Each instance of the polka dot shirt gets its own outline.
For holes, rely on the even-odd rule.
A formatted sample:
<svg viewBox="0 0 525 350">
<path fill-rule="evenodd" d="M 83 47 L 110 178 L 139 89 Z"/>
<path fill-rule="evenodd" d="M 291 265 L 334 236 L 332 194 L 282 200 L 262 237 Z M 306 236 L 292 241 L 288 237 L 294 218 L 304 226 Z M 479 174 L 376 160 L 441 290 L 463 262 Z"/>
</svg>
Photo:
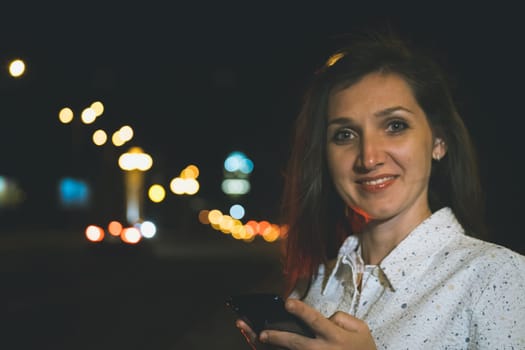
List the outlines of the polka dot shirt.
<svg viewBox="0 0 525 350">
<path fill-rule="evenodd" d="M 444 208 L 436 212 L 417 227 L 376 266 L 363 265 L 357 238 L 351 235 L 341 247 L 337 259 L 329 266 L 321 266 L 318 275 L 313 281 L 304 301 L 328 317 L 337 311 L 344 311 L 366 321 L 374 338 L 378 349 L 525 349 L 525 257 L 504 247 L 467 236 L 449 208 Z M 300 287 L 290 296 L 297 297 Z M 361 293 L 356 286 L 359 282 L 361 286 Z"/>
</svg>

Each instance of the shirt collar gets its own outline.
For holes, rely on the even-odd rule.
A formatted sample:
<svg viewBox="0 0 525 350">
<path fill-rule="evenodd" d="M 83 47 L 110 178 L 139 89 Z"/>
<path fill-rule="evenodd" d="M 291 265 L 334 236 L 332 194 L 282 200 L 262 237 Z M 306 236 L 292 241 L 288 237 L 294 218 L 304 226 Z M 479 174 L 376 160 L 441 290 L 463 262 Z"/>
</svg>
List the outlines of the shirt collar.
<svg viewBox="0 0 525 350">
<path fill-rule="evenodd" d="M 464 234 L 464 230 L 457 220 L 450 208 L 444 207 L 434 213 L 420 224 L 391 251 L 383 260 L 380 264 L 380 268 L 390 283 L 394 291 L 401 282 L 411 274 L 421 270 L 422 266 L 432 260 L 431 257 L 439 251 L 453 238 L 460 234 Z"/>
<path fill-rule="evenodd" d="M 434 213 L 420 224 L 391 251 L 383 260 L 379 265 L 381 275 L 382 273 L 394 291 L 407 276 L 408 276 L 421 268 L 421 266 L 430 260 L 429 258 L 446 245 L 448 241 L 459 234 L 463 234 L 464 230 L 458 222 L 450 208 L 444 207 Z M 357 237 L 353 235 L 348 237 L 339 250 L 338 259 L 338 265 L 345 256 L 354 262 L 359 245 L 359 241 Z"/>
</svg>

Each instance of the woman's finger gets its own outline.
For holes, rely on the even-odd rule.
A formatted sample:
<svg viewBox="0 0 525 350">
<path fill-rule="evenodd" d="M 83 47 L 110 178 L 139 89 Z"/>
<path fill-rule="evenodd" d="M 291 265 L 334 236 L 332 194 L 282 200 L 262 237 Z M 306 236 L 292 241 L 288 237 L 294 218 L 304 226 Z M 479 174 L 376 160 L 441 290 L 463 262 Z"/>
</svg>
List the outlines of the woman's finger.
<svg viewBox="0 0 525 350">
<path fill-rule="evenodd" d="M 240 319 L 236 320 L 236 326 L 240 331 L 241 333 L 245 338 L 248 343 L 252 348 L 253 349 L 255 349 L 255 345 L 257 338 L 257 334 L 248 326 L 246 322 Z"/>
<path fill-rule="evenodd" d="M 264 344 L 270 344 L 274 347 L 271 349 L 303 350 L 307 348 L 307 343 L 312 341 L 312 339 L 297 334 L 284 331 L 270 330 L 264 330 L 261 334 L 260 338 L 260 342 Z"/>
<path fill-rule="evenodd" d="M 315 334 L 320 334 L 318 335 L 324 336 L 329 329 L 331 325 L 331 321 L 326 318 L 318 311 L 307 304 L 297 299 L 288 298 L 285 303 L 285 306 L 288 311 L 302 319 L 306 324 L 308 324 Z"/>
<path fill-rule="evenodd" d="M 340 311 L 335 312 L 332 316 L 328 319 L 333 322 L 342 328 L 348 331 L 352 331 L 359 332 L 368 331 L 368 325 L 363 321 L 351 315 Z"/>
</svg>

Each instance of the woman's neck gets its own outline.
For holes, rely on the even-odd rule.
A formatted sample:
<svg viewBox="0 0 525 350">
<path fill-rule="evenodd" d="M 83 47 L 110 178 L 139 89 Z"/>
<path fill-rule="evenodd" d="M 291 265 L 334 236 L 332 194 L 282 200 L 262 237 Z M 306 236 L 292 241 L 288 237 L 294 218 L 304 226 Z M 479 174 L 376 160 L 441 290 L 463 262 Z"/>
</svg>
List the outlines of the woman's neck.
<svg viewBox="0 0 525 350">
<path fill-rule="evenodd" d="M 363 261 L 368 265 L 379 265 L 382 260 L 405 238 L 423 221 L 431 215 L 430 209 L 412 217 L 398 216 L 384 221 L 372 220 L 365 225 L 359 236 L 361 247 Z"/>
</svg>

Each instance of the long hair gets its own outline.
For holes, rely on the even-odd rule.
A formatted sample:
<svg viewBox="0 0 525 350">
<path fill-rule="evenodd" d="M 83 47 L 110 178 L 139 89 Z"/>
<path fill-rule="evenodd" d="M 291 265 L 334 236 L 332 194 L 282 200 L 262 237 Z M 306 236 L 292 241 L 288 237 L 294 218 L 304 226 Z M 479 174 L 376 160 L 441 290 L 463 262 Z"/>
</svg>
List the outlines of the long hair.
<svg viewBox="0 0 525 350">
<path fill-rule="evenodd" d="M 300 280 L 311 280 L 321 264 L 336 256 L 338 249 L 344 240 L 352 231 L 344 212 L 345 205 L 336 192 L 328 170 L 326 155 L 326 133 L 328 100 L 332 91 L 349 87 L 370 73 L 397 74 L 406 81 L 426 115 L 434 137 L 440 137 L 447 145 L 447 154 L 439 162 L 433 161 L 429 185 L 429 204 L 432 212 L 446 206 L 450 207 L 468 234 L 480 237 L 485 237 L 484 204 L 474 147 L 467 129 L 455 106 L 446 77 L 436 62 L 427 54 L 414 48 L 396 36 L 376 33 L 359 37 L 343 48 L 336 51 L 322 68 L 316 72 L 304 96 L 301 108 L 294 125 L 290 155 L 285 174 L 281 213 L 284 221 L 288 226 L 284 258 L 285 294 L 289 294 Z"/>
</svg>

